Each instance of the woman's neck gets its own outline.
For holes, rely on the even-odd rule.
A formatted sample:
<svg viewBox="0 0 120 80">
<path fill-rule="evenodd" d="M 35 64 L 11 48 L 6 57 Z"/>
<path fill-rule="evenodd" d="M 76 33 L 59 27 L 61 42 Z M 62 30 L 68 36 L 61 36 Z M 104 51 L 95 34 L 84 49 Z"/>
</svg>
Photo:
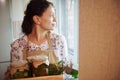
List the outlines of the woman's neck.
<svg viewBox="0 0 120 80">
<path fill-rule="evenodd" d="M 31 34 L 28 35 L 28 39 L 32 42 L 38 44 L 40 44 L 46 40 L 46 37 L 47 31 L 42 30 L 38 27 L 34 27 Z"/>
</svg>

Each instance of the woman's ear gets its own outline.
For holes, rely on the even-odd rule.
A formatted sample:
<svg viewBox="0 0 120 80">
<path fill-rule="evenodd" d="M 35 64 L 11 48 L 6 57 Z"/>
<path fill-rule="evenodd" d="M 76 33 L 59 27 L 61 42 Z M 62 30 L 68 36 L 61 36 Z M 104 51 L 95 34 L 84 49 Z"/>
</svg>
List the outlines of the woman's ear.
<svg viewBox="0 0 120 80">
<path fill-rule="evenodd" d="M 40 24 L 40 17 L 36 15 L 34 15 L 33 18 L 34 23 L 36 24 Z"/>
</svg>

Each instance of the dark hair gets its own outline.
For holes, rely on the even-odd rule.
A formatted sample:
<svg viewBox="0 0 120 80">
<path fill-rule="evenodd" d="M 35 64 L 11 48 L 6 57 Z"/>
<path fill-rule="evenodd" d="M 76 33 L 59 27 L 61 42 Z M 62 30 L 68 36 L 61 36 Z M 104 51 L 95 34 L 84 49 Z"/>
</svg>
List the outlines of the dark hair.
<svg viewBox="0 0 120 80">
<path fill-rule="evenodd" d="M 54 5 L 50 2 L 46 0 L 31 0 L 27 6 L 25 13 L 25 14 L 22 24 L 22 32 L 27 35 L 28 35 L 32 32 L 33 24 L 34 24 L 33 17 L 35 15 L 42 16 L 43 12 L 51 5 L 53 6 Z"/>
</svg>

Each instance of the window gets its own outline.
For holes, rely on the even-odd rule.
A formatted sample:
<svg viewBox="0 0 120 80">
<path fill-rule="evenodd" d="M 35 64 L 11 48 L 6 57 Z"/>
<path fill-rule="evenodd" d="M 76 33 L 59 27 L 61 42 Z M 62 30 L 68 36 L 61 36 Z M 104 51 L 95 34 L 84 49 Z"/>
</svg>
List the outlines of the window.
<svg viewBox="0 0 120 80">
<path fill-rule="evenodd" d="M 74 67 L 78 69 L 78 38 L 79 40 L 78 35 L 78 29 L 79 31 L 78 26 L 78 0 L 56 0 L 56 3 L 55 0 L 53 0 L 55 4 L 56 8 L 57 22 L 58 22 L 57 25 L 57 30 L 59 33 L 64 35 L 67 41 L 68 47 L 68 51 L 70 58 L 74 58 L 73 65 L 74 63 Z"/>
</svg>

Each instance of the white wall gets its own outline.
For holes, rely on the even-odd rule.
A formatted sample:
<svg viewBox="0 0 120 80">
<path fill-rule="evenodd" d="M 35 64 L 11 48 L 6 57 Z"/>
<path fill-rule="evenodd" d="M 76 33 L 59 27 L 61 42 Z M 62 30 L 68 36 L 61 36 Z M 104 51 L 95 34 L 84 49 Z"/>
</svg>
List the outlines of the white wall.
<svg viewBox="0 0 120 80">
<path fill-rule="evenodd" d="M 9 2 L 10 1 L 6 0 L 4 3 L 0 2 L 0 63 L 2 61 L 6 61 L 10 59 L 10 54 L 9 56 L 10 48 L 10 44 L 12 40 L 12 36 L 11 25 L 10 14 L 9 10 L 10 12 L 9 6 Z"/>
<path fill-rule="evenodd" d="M 9 4 L 9 0 L 0 0 L 0 80 L 2 80 L 3 76 L 7 66 L 9 65 L 9 62 L 3 63 L 1 62 L 5 61 L 9 61 L 10 59 L 10 44 L 12 41 L 12 37 L 11 24 L 10 13 Z"/>
</svg>

